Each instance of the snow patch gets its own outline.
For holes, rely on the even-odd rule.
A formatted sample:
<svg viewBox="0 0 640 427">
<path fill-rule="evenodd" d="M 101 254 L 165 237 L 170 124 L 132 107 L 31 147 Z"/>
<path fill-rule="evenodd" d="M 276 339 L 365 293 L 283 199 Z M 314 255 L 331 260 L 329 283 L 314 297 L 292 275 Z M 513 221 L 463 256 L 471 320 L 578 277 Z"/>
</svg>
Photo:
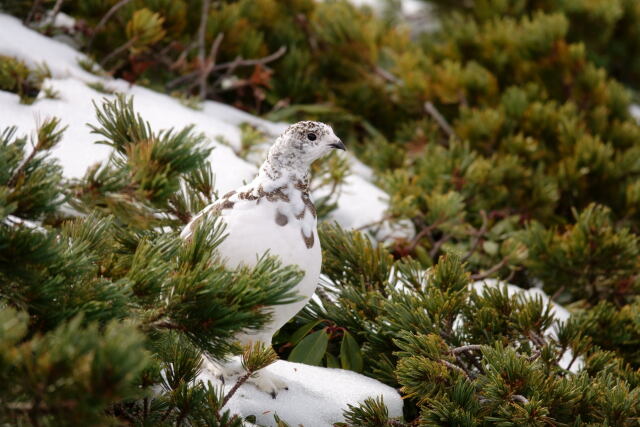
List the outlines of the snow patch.
<svg viewBox="0 0 640 427">
<path fill-rule="evenodd" d="M 367 397 L 376 398 L 382 396 L 390 417 L 401 417 L 403 404 L 401 397 L 395 389 L 373 379 L 348 370 L 319 367 L 284 361 L 278 361 L 263 369 L 280 377 L 288 385 L 288 390 L 281 390 L 274 400 L 269 394 L 257 389 L 254 385 L 245 382 L 224 408 L 243 416 L 255 415 L 257 425 L 276 426 L 273 415 L 276 414 L 290 425 L 294 426 L 303 425 L 309 427 L 329 427 L 338 422 L 344 422 L 343 411 L 348 408 L 348 404 L 355 405 L 362 403 Z M 213 385 L 222 386 L 221 381 L 208 370 L 204 370 L 198 378 L 205 382 L 210 381 Z M 236 381 L 228 381 L 224 384 L 225 394 L 233 387 Z"/>
</svg>

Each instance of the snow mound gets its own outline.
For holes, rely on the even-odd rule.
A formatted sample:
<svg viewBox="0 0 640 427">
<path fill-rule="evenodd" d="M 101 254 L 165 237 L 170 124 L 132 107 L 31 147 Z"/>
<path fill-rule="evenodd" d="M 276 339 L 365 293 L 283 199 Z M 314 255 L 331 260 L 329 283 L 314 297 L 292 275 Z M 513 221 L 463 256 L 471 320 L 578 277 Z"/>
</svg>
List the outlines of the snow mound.
<svg viewBox="0 0 640 427">
<path fill-rule="evenodd" d="M 244 416 L 255 415 L 257 425 L 276 426 L 273 415 L 277 414 L 282 420 L 293 426 L 302 425 L 306 427 L 329 427 L 338 422 L 344 422 L 343 411 L 348 408 L 348 404 L 355 405 L 362 403 L 367 397 L 376 398 L 382 396 L 390 417 L 401 417 L 403 404 L 401 397 L 396 390 L 374 379 L 347 370 L 319 367 L 284 361 L 278 361 L 263 370 L 278 375 L 287 385 L 289 390 L 282 390 L 274 400 L 269 394 L 259 390 L 252 384 L 244 383 L 224 407 L 234 413 Z M 198 378 L 205 382 L 209 381 L 214 385 L 220 386 L 222 382 L 209 371 L 204 370 Z M 224 386 L 226 393 L 232 388 L 235 382 L 229 380 Z"/>
<path fill-rule="evenodd" d="M 174 98 L 121 80 L 95 75 L 84 70 L 78 63 L 87 57 L 64 43 L 44 36 L 23 26 L 19 19 L 0 13 L 0 54 L 18 58 L 33 67 L 45 64 L 50 69 L 52 77 L 44 81 L 43 86 L 51 89 L 59 94 L 59 99 L 46 99 L 43 94 L 31 105 L 21 104 L 18 95 L 0 91 L 0 129 L 10 126 L 17 126 L 19 135 L 33 133 L 37 122 L 52 116 L 59 117 L 68 128 L 63 139 L 52 154 L 61 161 L 66 178 L 82 177 L 89 166 L 107 160 L 111 152 L 110 147 L 93 143 L 99 138 L 90 133 L 87 123 L 97 125 L 93 103 L 100 103 L 103 98 L 113 99 L 114 95 L 102 93 L 95 89 L 97 84 L 113 92 L 133 95 L 135 109 L 155 130 L 184 127 L 191 124 L 195 125 L 195 131 L 204 133 L 214 149 L 209 159 L 216 174 L 216 186 L 221 195 L 251 180 L 257 172 L 257 166 L 236 155 L 241 146 L 241 124 L 247 123 L 262 131 L 272 140 L 286 128 L 288 124 L 271 122 L 226 105 L 211 101 L 203 102 L 201 111 L 189 108 Z M 388 205 L 386 194 L 370 182 L 370 171 L 363 165 L 354 169 L 352 176 L 348 177 L 337 200 L 338 206 L 330 219 L 338 221 L 344 228 L 359 228 L 381 220 Z M 317 198 L 323 194 L 313 194 Z"/>
</svg>

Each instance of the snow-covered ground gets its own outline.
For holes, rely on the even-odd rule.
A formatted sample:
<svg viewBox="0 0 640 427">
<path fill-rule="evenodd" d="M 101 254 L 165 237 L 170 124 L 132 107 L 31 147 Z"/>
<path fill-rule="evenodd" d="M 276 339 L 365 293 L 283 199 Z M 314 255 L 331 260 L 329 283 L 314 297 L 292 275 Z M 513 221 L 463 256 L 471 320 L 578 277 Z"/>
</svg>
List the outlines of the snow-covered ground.
<svg viewBox="0 0 640 427">
<path fill-rule="evenodd" d="M 236 414 L 246 416 L 255 415 L 259 425 L 275 425 L 273 415 L 276 414 L 292 426 L 319 427 L 331 426 L 337 422 L 344 422 L 343 412 L 350 404 L 355 406 L 369 397 L 374 398 L 382 397 L 391 418 L 402 417 L 403 402 L 396 390 L 375 380 L 348 370 L 319 367 L 284 361 L 278 361 L 263 369 L 283 380 L 289 389 L 280 391 L 274 400 L 269 394 L 257 389 L 254 385 L 246 383 L 241 386 L 225 408 Z M 236 381 L 228 381 L 224 384 L 209 371 L 205 370 L 200 378 L 205 381 L 210 381 L 213 385 L 224 388 L 227 394 Z M 235 360 L 239 365 L 239 357 Z"/>
<path fill-rule="evenodd" d="M 186 107 L 174 98 L 124 81 L 95 75 L 84 70 L 78 63 L 85 56 L 67 45 L 24 27 L 18 19 L 0 13 L 0 54 L 19 58 L 32 67 L 45 64 L 51 72 L 52 77 L 46 80 L 43 85 L 59 93 L 59 99 L 46 99 L 42 91 L 39 98 L 31 105 L 20 104 L 18 96 L 11 93 L 0 91 L 0 129 L 10 126 L 17 126 L 20 134 L 32 134 L 38 121 L 51 116 L 59 117 L 68 128 L 62 141 L 52 152 L 59 159 L 68 178 L 82 177 L 89 165 L 107 160 L 111 149 L 107 146 L 94 143 L 98 138 L 90 133 L 87 123 L 97 124 L 92 102 L 100 103 L 101 99 L 113 97 L 92 89 L 88 84 L 100 83 L 110 90 L 134 96 L 134 107 L 155 130 L 173 127 L 180 128 L 194 123 L 196 131 L 205 133 L 214 148 L 210 158 L 216 177 L 217 189 L 223 194 L 252 179 L 257 172 L 257 165 L 240 158 L 235 152 L 240 149 L 241 137 L 240 124 L 245 123 L 251 124 L 266 134 L 270 140 L 286 129 L 287 124 L 267 121 L 224 104 L 210 101 L 204 102 L 200 111 Z M 370 182 L 370 172 L 364 165 L 358 164 L 346 180 L 339 194 L 338 207 L 331 215 L 345 228 L 357 228 L 380 221 L 387 207 L 386 194 Z"/>
</svg>

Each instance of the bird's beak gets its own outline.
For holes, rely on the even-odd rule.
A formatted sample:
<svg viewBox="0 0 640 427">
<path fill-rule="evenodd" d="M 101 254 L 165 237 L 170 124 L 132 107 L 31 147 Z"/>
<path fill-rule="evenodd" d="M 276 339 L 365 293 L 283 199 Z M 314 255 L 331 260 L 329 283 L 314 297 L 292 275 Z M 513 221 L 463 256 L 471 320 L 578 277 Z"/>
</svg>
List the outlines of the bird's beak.
<svg viewBox="0 0 640 427">
<path fill-rule="evenodd" d="M 329 145 L 330 147 L 341 150 L 346 151 L 346 148 L 342 141 L 339 139 L 337 139 L 337 140 Z"/>
</svg>

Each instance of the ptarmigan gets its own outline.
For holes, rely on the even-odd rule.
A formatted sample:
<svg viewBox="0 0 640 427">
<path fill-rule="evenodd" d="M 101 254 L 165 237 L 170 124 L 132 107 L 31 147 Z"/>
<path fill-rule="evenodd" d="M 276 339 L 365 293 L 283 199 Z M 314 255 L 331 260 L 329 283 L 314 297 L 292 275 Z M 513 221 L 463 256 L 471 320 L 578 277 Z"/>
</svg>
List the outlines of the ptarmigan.
<svg viewBox="0 0 640 427">
<path fill-rule="evenodd" d="M 227 237 L 219 247 L 219 251 L 227 266 L 233 268 L 241 264 L 252 266 L 266 252 L 280 257 L 283 263 L 298 266 L 305 274 L 294 290 L 302 299 L 295 303 L 273 307 L 272 320 L 259 333 L 237 335 L 237 339 L 242 345 L 259 341 L 270 346 L 273 335 L 304 306 L 315 291 L 321 268 L 321 250 L 317 232 L 316 210 L 309 194 L 309 175 L 311 163 L 336 149 L 345 150 L 345 146 L 328 125 L 319 122 L 303 121 L 290 126 L 273 144 L 257 176 L 252 182 L 226 194 L 201 212 L 182 230 L 181 237 L 188 239 L 195 224 L 208 214 L 218 214 L 226 224 Z M 259 388 L 275 397 L 278 390 L 286 387 L 282 381 L 266 372 L 260 372 L 249 380 Z M 235 373 L 230 365 L 214 362 L 209 367 L 224 377 Z"/>
</svg>

